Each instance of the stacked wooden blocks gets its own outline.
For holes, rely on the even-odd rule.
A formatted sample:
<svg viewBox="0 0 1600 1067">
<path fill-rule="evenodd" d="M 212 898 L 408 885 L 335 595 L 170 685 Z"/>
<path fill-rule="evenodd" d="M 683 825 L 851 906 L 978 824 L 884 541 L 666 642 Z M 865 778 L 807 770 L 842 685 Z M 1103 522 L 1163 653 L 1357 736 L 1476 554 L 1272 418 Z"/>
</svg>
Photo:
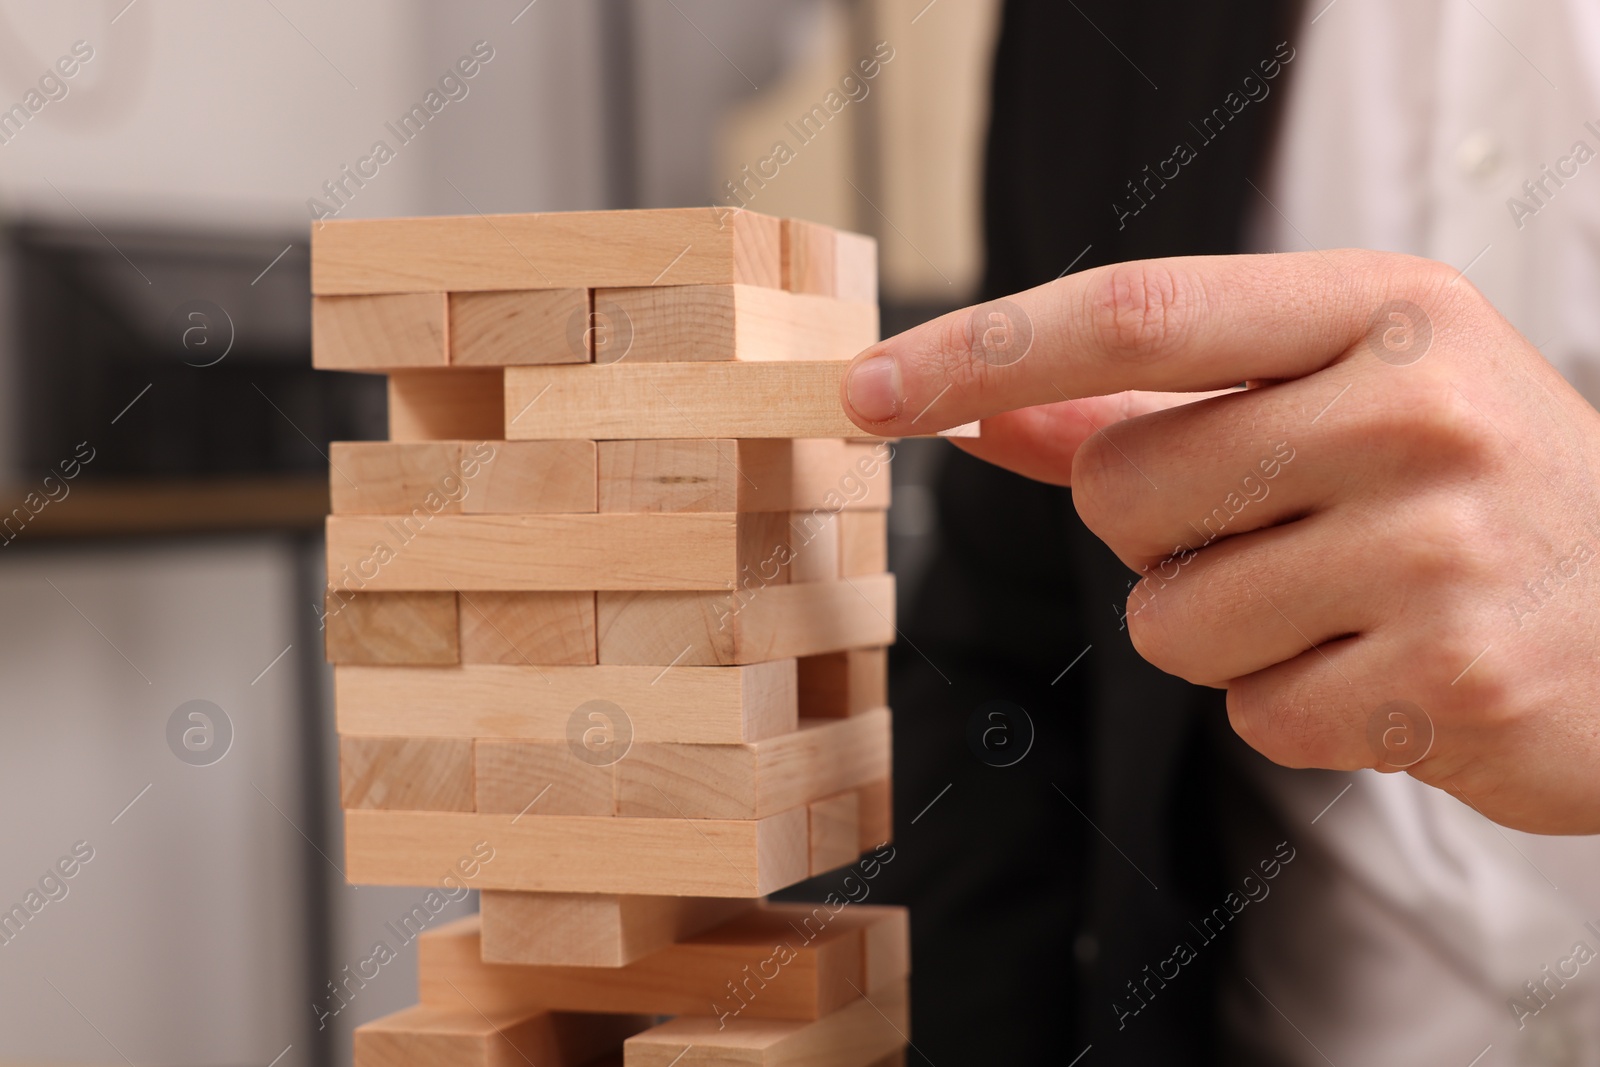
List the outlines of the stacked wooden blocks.
<svg viewBox="0 0 1600 1067">
<path fill-rule="evenodd" d="M 836 895 L 823 905 L 768 905 L 765 894 L 860 860 L 859 886 L 890 860 L 890 731 L 884 648 L 894 639 L 894 587 L 885 556 L 890 444 L 861 439 L 837 400 L 844 362 L 878 338 L 874 242 L 813 224 L 717 209 L 327 222 L 313 233 L 314 353 L 317 367 L 388 374 L 389 441 L 333 445 L 325 636 L 335 678 L 348 875 L 356 883 L 480 888 L 481 914 L 420 935 L 420 1005 L 357 1030 L 356 1063 L 416 1065 L 624 1062 L 630 1067 L 901 1063 L 907 1039 L 908 928 L 905 912 Z"/>
</svg>

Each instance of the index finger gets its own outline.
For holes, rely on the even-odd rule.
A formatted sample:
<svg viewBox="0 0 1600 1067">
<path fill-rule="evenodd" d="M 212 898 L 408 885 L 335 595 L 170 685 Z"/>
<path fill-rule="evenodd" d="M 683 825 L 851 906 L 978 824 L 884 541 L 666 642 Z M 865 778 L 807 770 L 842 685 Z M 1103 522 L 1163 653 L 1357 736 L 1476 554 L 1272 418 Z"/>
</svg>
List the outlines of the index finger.
<svg viewBox="0 0 1600 1067">
<path fill-rule="evenodd" d="M 876 344 L 855 358 L 841 387 L 846 413 L 862 428 L 879 435 L 928 433 L 1024 407 L 1133 390 L 1176 392 L 1222 389 L 1248 380 L 1300 378 L 1330 365 L 1374 328 L 1374 315 L 1396 298 L 1422 299 L 1443 287 L 1448 267 L 1415 257 L 1355 250 L 1271 255 L 1188 257 L 1120 263 L 1074 274 L 1002 300 L 951 313 Z"/>
</svg>

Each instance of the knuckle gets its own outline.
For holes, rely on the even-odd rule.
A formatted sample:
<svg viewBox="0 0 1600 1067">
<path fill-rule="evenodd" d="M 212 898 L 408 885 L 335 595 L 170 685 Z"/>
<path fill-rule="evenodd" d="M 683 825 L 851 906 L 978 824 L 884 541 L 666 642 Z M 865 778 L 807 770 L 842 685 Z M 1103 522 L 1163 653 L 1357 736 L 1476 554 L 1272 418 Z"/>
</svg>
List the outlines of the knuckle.
<svg viewBox="0 0 1600 1067">
<path fill-rule="evenodd" d="M 1108 269 L 1099 285 L 1088 290 L 1089 306 L 1086 317 L 1102 350 L 1116 358 L 1140 360 L 1161 358 L 1178 346 L 1203 294 L 1198 279 L 1158 260 L 1118 264 Z"/>
</svg>

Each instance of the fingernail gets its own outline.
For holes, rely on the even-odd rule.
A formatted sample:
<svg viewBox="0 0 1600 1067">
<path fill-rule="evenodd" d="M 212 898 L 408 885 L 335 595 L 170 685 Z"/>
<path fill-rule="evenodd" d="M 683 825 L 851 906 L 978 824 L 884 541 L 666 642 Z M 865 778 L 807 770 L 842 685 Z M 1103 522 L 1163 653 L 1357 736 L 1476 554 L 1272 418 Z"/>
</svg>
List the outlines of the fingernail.
<svg viewBox="0 0 1600 1067">
<path fill-rule="evenodd" d="M 870 357 L 855 365 L 848 374 L 846 391 L 851 408 L 863 419 L 870 422 L 886 422 L 898 416 L 901 408 L 901 378 L 897 362 L 890 355 L 880 354 Z"/>
</svg>

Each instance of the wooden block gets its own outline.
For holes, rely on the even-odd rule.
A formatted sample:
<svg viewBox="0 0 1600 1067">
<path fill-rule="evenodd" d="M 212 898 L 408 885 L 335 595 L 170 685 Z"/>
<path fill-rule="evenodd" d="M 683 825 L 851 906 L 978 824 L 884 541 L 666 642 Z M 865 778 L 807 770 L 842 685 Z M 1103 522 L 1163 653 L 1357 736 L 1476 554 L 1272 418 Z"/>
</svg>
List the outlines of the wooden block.
<svg viewBox="0 0 1600 1067">
<path fill-rule="evenodd" d="M 580 1067 L 621 1046 L 624 1039 L 646 1028 L 650 1020 L 639 1016 L 553 1013 L 536 1009 L 485 1012 L 465 1003 L 455 1006 L 415 1005 L 360 1026 L 354 1032 L 354 1067 L 525 1067 L 528 1063 L 546 1067 Z"/>
<path fill-rule="evenodd" d="M 809 840 L 811 875 L 816 876 L 853 863 L 860 854 L 859 842 L 861 831 L 860 797 L 854 789 L 809 804 Z"/>
<path fill-rule="evenodd" d="M 555 893 L 525 893 L 486 891 L 481 896 L 481 957 L 487 963 L 507 963 L 527 965 L 618 968 L 726 922 L 751 909 L 755 902 L 746 899 Z"/>
<path fill-rule="evenodd" d="M 417 292 L 367 296 L 314 296 L 312 304 L 313 366 L 320 369 L 379 371 L 391 368 L 442 367 L 446 365 L 446 302 L 443 292 Z"/>
<path fill-rule="evenodd" d="M 475 452 L 469 462 L 459 441 L 424 441 L 420 442 L 331 442 L 330 447 L 330 502 L 333 513 L 412 516 L 424 522 L 434 514 L 461 514 L 463 501 L 471 491 L 471 483 L 483 473 L 482 460 L 493 457 L 494 452 Z"/>
<path fill-rule="evenodd" d="M 488 855 L 460 879 L 471 888 L 545 892 L 585 892 L 656 895 L 760 897 L 809 877 L 807 815 L 802 807 L 758 821 L 658 819 L 576 816 L 522 817 L 502 814 L 357 810 L 345 811 L 346 873 L 351 883 L 411 886 L 434 884 L 442 872 L 457 871 L 464 856 Z"/>
<path fill-rule="evenodd" d="M 830 227 L 800 219 L 784 218 L 781 225 L 783 260 L 783 288 L 788 291 L 833 297 L 837 294 L 836 275 L 837 245 L 835 231 Z"/>
<path fill-rule="evenodd" d="M 838 581 L 841 577 L 841 519 L 844 514 L 825 511 L 791 512 L 789 527 L 789 542 L 793 555 L 790 565 L 790 582 L 817 582 Z"/>
<path fill-rule="evenodd" d="M 502 369 L 463 369 L 394 371 L 388 377 L 389 437 L 391 441 L 412 441 L 469 439 L 498 441 L 504 439 L 505 412 Z"/>
<path fill-rule="evenodd" d="M 639 211 L 594 211 L 562 213 L 322 221 L 312 230 L 312 292 L 319 294 L 470 291 L 738 283 L 779 287 L 781 283 L 780 220 L 741 210 L 713 207 Z"/>
<path fill-rule="evenodd" d="M 620 327 L 627 337 L 626 361 L 688 363 L 705 361 L 848 360 L 880 338 L 877 305 L 847 302 L 823 296 L 751 286 L 678 286 L 595 290 L 596 305 L 623 319 Z"/>
<path fill-rule="evenodd" d="M 632 742 L 736 744 L 794 732 L 798 723 L 794 661 L 784 659 L 738 667 L 566 666 L 465 665 L 454 667 L 335 667 L 335 701 L 339 731 L 345 735 L 480 738 L 566 742 L 589 725 L 588 713 L 578 710 L 594 701 L 608 702 L 620 736 L 631 736 Z"/>
<path fill-rule="evenodd" d="M 760 570 L 787 527 L 781 517 L 775 524 L 763 513 L 686 513 L 678 514 L 446 515 L 435 516 L 421 530 L 411 530 L 387 516 L 330 516 L 326 524 L 329 574 L 337 574 L 346 566 L 364 578 L 365 590 L 454 590 L 547 591 L 729 589 Z M 783 583 L 788 568 L 782 564 L 767 581 Z"/>
<path fill-rule="evenodd" d="M 580 288 L 451 293 L 449 297 L 449 363 L 458 366 L 497 366 L 589 362 L 588 332 L 589 290 Z"/>
<path fill-rule="evenodd" d="M 797 511 L 831 513 L 840 511 L 887 508 L 890 501 L 889 465 L 893 450 L 886 441 L 863 445 L 834 439 L 732 439 L 607 441 L 599 444 L 599 509 L 604 512 L 687 511 Z"/>
<path fill-rule="evenodd" d="M 418 969 L 421 1001 L 445 1006 L 471 1002 L 485 1009 L 541 1005 L 555 1010 L 648 1012 L 656 1014 L 726 1012 L 730 1018 L 815 1019 L 850 1003 L 864 985 L 867 926 L 894 921 L 896 909 L 864 911 L 849 922 L 836 921 L 851 911 L 850 906 L 835 915 L 826 905 L 784 904 L 752 909 L 708 931 L 664 947 L 619 968 L 506 965 L 483 961 L 479 917 L 472 916 L 426 932 L 419 938 Z"/>
<path fill-rule="evenodd" d="M 857 577 L 882 573 L 888 570 L 887 513 L 882 511 L 854 511 L 840 513 L 839 520 L 841 570 L 843 577 Z"/>
<path fill-rule="evenodd" d="M 870 237 L 838 230 L 835 234 L 835 296 L 841 300 L 876 304 L 878 300 L 878 252 L 876 239 Z"/>
<path fill-rule="evenodd" d="M 473 742 L 469 740 L 401 737 L 340 737 L 341 805 L 347 809 L 362 808 L 408 811 L 447 811 L 470 812 L 474 810 L 474 776 Z"/>
<path fill-rule="evenodd" d="M 887 681 L 887 650 L 880 648 L 846 650 L 801 658 L 796 662 L 800 713 L 805 718 L 846 717 L 886 706 L 888 702 Z"/>
<path fill-rule="evenodd" d="M 478 442 L 467 449 L 488 449 L 492 460 L 484 463 L 481 475 L 460 503 L 463 514 L 558 514 L 595 512 L 597 500 L 597 453 L 594 441 L 554 441 L 508 442 Z"/>
<path fill-rule="evenodd" d="M 395 664 L 443 665 L 459 662 L 455 595 L 437 592 L 355 593 L 331 587 L 325 592 L 325 651 L 328 662 L 372 665 Z"/>
<path fill-rule="evenodd" d="M 616 766 L 582 760 L 568 742 L 524 742 L 481 739 L 474 744 L 474 767 L 477 811 L 538 817 L 553 815 L 583 815 L 610 816 L 616 814 Z"/>
<path fill-rule="evenodd" d="M 624 360 L 611 364 L 505 368 L 505 426 L 507 439 L 792 438 L 859 437 L 862 431 L 844 415 L 841 403 L 841 385 L 848 360 L 752 362 L 642 363 Z M 976 436 L 976 430 L 959 428 L 940 435 Z"/>
<path fill-rule="evenodd" d="M 887 708 L 850 719 L 802 721 L 796 731 L 748 744 L 635 744 L 617 767 L 617 814 L 626 817 L 759 819 L 889 777 L 891 760 L 891 723 Z M 852 825 L 850 846 L 853 859 L 856 833 Z"/>
<path fill-rule="evenodd" d="M 628 1039 L 625 1045 L 625 1067 L 868 1067 L 901 1049 L 909 1039 L 909 994 L 905 980 L 872 991 L 837 1011 L 813 1022 L 790 1022 L 742 1017 L 736 1019 L 683 1015 Z"/>
<path fill-rule="evenodd" d="M 860 825 L 859 851 L 864 852 L 890 842 L 893 838 L 892 794 L 892 780 L 886 779 L 864 786 L 859 789 L 861 818 Z"/>
<path fill-rule="evenodd" d="M 601 592 L 597 598 L 598 653 L 601 664 L 746 664 L 794 656 L 808 656 L 851 648 L 893 644 L 896 635 L 893 574 L 839 581 L 744 587 L 731 593 Z"/>
<path fill-rule="evenodd" d="M 506 592 L 480 591 L 460 594 L 460 663 L 543 665 L 580 665 L 597 663 L 595 594 L 590 592 Z"/>
</svg>

